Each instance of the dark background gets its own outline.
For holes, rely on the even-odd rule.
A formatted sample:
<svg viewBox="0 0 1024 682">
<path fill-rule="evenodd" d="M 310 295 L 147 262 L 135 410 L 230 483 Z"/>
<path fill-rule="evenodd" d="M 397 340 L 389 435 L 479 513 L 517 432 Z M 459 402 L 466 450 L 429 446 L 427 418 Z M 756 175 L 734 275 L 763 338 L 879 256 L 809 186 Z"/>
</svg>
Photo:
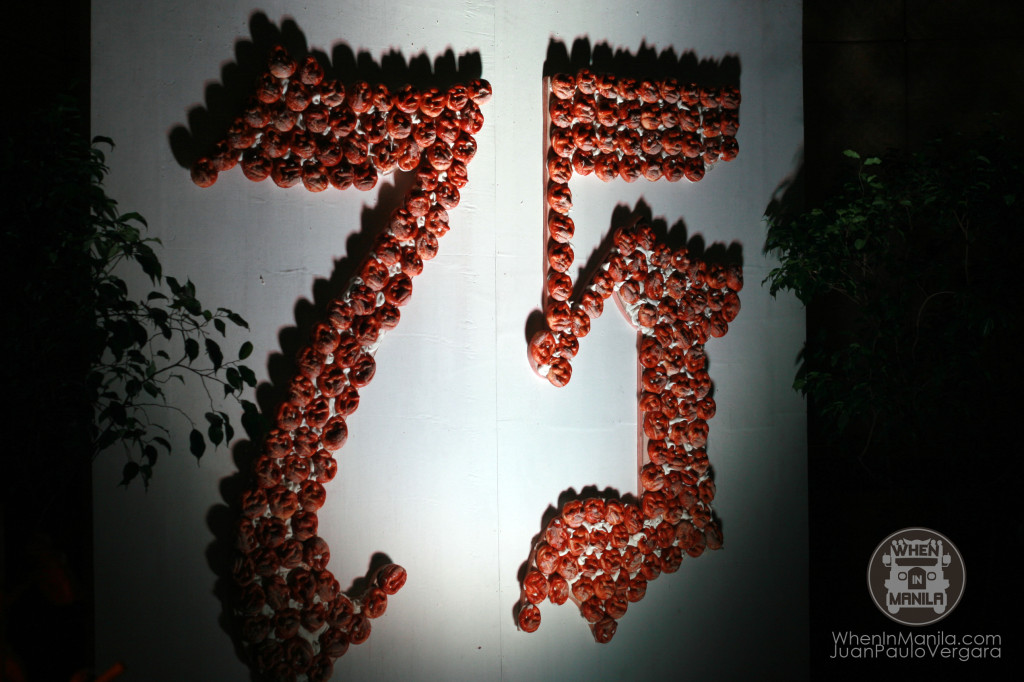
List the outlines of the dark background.
<svg viewBox="0 0 1024 682">
<path fill-rule="evenodd" d="M 1017 679 L 1021 669 L 1020 615 L 1023 591 L 1007 584 L 1010 553 L 1024 545 L 1024 531 L 1017 503 L 1021 475 L 1019 434 L 1011 417 L 1023 403 L 1015 386 L 1002 395 L 986 397 L 1003 405 L 1010 418 L 989 420 L 984 430 L 963 429 L 962 415 L 952 410 L 937 426 L 936 462 L 949 462 L 948 453 L 960 451 L 960 466 L 913 470 L 896 460 L 884 476 L 877 467 L 866 467 L 830 449 L 813 408 L 809 411 L 809 454 L 811 650 L 812 679 Z M 933 138 L 980 134 L 990 127 L 1005 134 L 1018 151 L 1022 148 L 1020 127 L 1024 120 L 1024 3 L 994 0 L 805 0 L 803 33 L 805 137 L 804 200 L 816 205 L 835 187 L 847 164 L 841 152 L 851 148 L 863 156 L 880 155 L 891 149 L 915 151 Z M 963 554 L 967 583 L 962 602 L 949 616 L 934 625 L 911 629 L 891 621 L 873 606 L 866 588 L 867 561 L 877 545 L 893 531 L 912 526 L 927 526 L 949 537 Z M 834 631 L 870 635 L 901 632 L 1002 635 L 1002 662 L 832 660 Z M 812 307 L 808 312 L 808 334 L 844 323 L 832 310 Z M 988 264 L 1020 271 L 1022 254 L 1006 252 L 1007 262 Z M 985 410 L 985 396 L 968 396 L 965 402 Z M 981 459 L 997 465 L 979 466 Z"/>
<path fill-rule="evenodd" d="M 4 682 L 66 682 L 81 671 L 80 681 L 91 680 L 93 645 L 91 457 L 90 410 L 68 387 L 80 386 L 88 369 L 89 355 L 79 324 L 90 316 L 75 310 L 76 301 L 87 300 L 80 270 L 41 278 L 49 254 L 56 250 L 69 221 L 84 227 L 83 205 L 68 201 L 61 206 L 46 205 L 55 184 L 45 164 L 60 164 L 63 141 L 52 124 L 58 103 L 76 99 L 84 115 L 74 126 L 89 139 L 90 7 L 89 0 L 58 0 L 48 3 L 17 3 L 4 9 L 4 65 L 7 87 L 0 113 L 3 165 L 0 192 L 4 211 L 0 220 L 0 284 L 4 335 L 0 342 L 0 384 L 3 388 L 0 460 L 0 679 Z M 43 211 L 29 207 L 43 201 Z"/>
<path fill-rule="evenodd" d="M 811 678 L 952 679 L 967 675 L 980 679 L 1007 679 L 1020 668 L 1019 615 L 1022 602 L 1013 550 L 1024 545 L 1024 531 L 1017 503 L 1021 450 L 1011 423 L 985 434 L 950 439 L 949 446 L 964 449 L 964 466 L 896 485 L 828 451 L 812 410 L 809 419 Z M 1002 112 L 996 123 L 1016 145 L 1024 118 L 1024 3 L 1012 0 L 804 0 L 805 166 L 790 200 L 812 204 L 834 188 L 843 167 L 842 150 L 855 149 L 865 156 L 893 149 L 914 150 L 932 137 L 989 126 L 994 112 Z M 986 662 L 870 661 L 831 661 L 833 632 L 876 634 L 907 630 L 877 611 L 866 591 L 866 561 L 878 543 L 893 531 L 908 526 L 928 526 L 950 537 L 964 555 L 968 581 L 962 603 L 946 620 L 914 631 L 1001 635 L 1003 660 Z M 55 3 L 24 3 L 9 24 L 5 65 L 13 101 L 4 106 L 4 125 L 31 134 L 38 110 L 59 93 L 76 95 L 88 114 L 91 4 L 86 0 L 62 0 Z M 92 652 L 90 483 L 83 475 L 77 489 L 63 496 L 53 517 L 64 521 L 50 530 L 79 585 L 77 604 L 34 613 L 44 633 L 32 632 L 35 622 L 9 620 L 13 609 L 3 609 L 9 640 L 44 642 L 41 653 L 22 652 L 26 660 L 40 655 L 49 662 L 28 679 L 68 679 L 73 671 L 89 665 Z M 24 547 L 15 547 L 9 514 L 0 518 L 3 539 L 0 566 L 0 597 L 10 604 L 9 584 L 26 570 Z M 1001 449 L 1008 465 L 997 474 L 972 465 L 972 448 Z M 836 322 L 826 310 L 809 310 L 808 331 Z M 792 671 L 765 671 L 765 679 L 792 679 Z M 1020 269 L 1020 259 L 997 265 Z M 1000 399 L 1020 403 L 1015 392 Z M 82 133 L 90 134 L 86 116 Z M 117 130 L 102 133 L 117 139 Z"/>
</svg>

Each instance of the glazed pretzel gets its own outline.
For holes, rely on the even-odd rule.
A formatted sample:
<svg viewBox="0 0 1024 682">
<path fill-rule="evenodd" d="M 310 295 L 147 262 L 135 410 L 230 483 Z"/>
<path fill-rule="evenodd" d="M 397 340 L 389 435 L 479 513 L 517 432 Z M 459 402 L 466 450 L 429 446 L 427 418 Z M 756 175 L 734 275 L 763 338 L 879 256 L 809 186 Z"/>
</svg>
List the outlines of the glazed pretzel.
<svg viewBox="0 0 1024 682">
<path fill-rule="evenodd" d="M 375 372 L 374 354 L 383 335 L 399 323 L 401 307 L 411 298 L 412 280 L 437 253 L 439 240 L 449 229 L 448 211 L 459 204 L 459 189 L 467 183 L 466 167 L 476 152 L 475 136 L 484 122 L 479 106 L 490 98 L 490 85 L 481 79 L 443 91 L 406 86 L 392 93 L 384 86 L 358 82 L 348 86 L 324 78 L 324 69 L 312 55 L 296 62 L 283 47 L 275 47 L 252 100 L 210 157 L 201 158 L 192 168 L 192 179 L 203 188 L 214 184 L 218 174 L 240 164 L 246 177 L 257 182 L 268 178 L 281 187 L 303 186 L 314 193 L 333 187 L 370 190 L 381 176 L 397 169 L 416 172 L 416 180 L 343 294 L 328 303 L 327 319 L 313 326 L 309 344 L 298 353 L 296 370 L 253 468 L 253 485 L 242 494 L 234 580 L 238 588 L 236 614 L 241 620 L 241 637 L 260 673 L 277 680 L 329 680 L 335 659 L 370 636 L 370 620 L 384 615 L 388 600 L 406 582 L 406 571 L 394 563 L 377 569 L 365 594 L 346 595 L 328 568 L 331 550 L 318 534 L 318 511 L 327 499 L 324 485 L 338 473 L 334 455 L 344 444 L 348 435 L 346 420 L 359 406 L 359 390 L 371 381 Z"/>
<path fill-rule="evenodd" d="M 518 616 L 519 628 L 532 633 L 540 626 L 540 602 L 575 602 L 599 643 L 610 641 L 630 602 L 642 600 L 649 581 L 678 569 L 685 553 L 693 558 L 722 545 L 722 534 L 710 508 L 715 491 L 706 453 L 709 419 L 716 413 L 703 346 L 709 337 L 722 337 L 739 311 L 743 272 L 739 266 L 708 265 L 682 248 L 674 251 L 658 240 L 650 226 L 642 223 L 620 228 L 606 257 L 577 300 L 573 300 L 574 284 L 568 271 L 573 262 L 570 178 L 575 174 L 598 176 L 601 180 L 700 181 L 711 164 L 737 155 L 739 90 L 679 84 L 676 80 L 645 81 L 582 70 L 575 75 L 559 74 L 548 80 L 547 221 L 546 328 L 536 333 L 529 344 L 529 359 L 536 372 L 558 387 L 568 383 L 579 343 L 611 297 L 638 333 L 639 388 L 638 393 L 639 502 L 594 498 L 568 501 L 546 527 L 530 554 Z"/>
</svg>

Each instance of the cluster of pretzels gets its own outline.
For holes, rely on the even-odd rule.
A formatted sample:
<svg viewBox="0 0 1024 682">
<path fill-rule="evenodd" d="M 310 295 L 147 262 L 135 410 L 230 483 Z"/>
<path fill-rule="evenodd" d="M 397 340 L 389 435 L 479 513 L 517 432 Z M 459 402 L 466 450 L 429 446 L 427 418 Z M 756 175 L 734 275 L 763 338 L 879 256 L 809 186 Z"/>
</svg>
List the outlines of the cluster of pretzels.
<svg viewBox="0 0 1024 682">
<path fill-rule="evenodd" d="M 385 85 L 359 81 L 346 85 L 338 80 L 326 78 L 324 69 L 312 54 L 297 62 L 280 46 L 274 48 L 256 91 L 212 153 L 197 160 L 191 171 L 193 181 L 202 188 L 214 184 L 219 173 L 240 165 L 246 177 L 256 182 L 269 178 L 282 188 L 301 184 L 310 191 L 319 192 L 328 188 L 370 190 L 380 177 L 397 169 L 412 171 L 423 168 L 447 173 L 451 182 L 466 181 L 466 165 L 476 151 L 475 135 L 484 123 L 479 105 L 491 98 L 490 84 L 478 79 L 443 90 L 436 88 L 420 89 L 407 85 L 392 92 Z"/>
<path fill-rule="evenodd" d="M 536 371 L 557 386 L 565 385 L 571 378 L 571 360 L 578 349 L 578 339 L 587 332 L 591 319 L 601 312 L 600 300 L 609 297 L 617 269 L 600 271 L 588 284 L 580 300 L 572 300 L 574 283 L 569 273 L 575 257 L 571 242 L 576 227 L 571 216 L 572 194 L 568 183 L 574 175 L 596 175 L 606 182 L 618 177 L 630 183 L 638 179 L 678 181 L 683 178 L 695 182 L 703 178 L 706 168 L 720 160 L 731 161 L 737 154 L 739 91 L 734 86 L 704 87 L 693 84 L 682 85 L 673 78 L 654 81 L 594 73 L 585 68 L 574 75 L 562 74 L 550 77 L 548 98 L 547 221 L 546 331 L 554 338 L 556 347 L 549 357 L 534 352 L 538 343 L 548 343 L 547 335 L 535 337 L 530 353 Z M 643 258 L 628 280 L 642 287 L 647 274 L 647 260 Z M 636 290 L 632 284 L 622 293 L 631 298 Z M 619 258 L 629 258 L 631 253 L 619 253 Z"/>
</svg>

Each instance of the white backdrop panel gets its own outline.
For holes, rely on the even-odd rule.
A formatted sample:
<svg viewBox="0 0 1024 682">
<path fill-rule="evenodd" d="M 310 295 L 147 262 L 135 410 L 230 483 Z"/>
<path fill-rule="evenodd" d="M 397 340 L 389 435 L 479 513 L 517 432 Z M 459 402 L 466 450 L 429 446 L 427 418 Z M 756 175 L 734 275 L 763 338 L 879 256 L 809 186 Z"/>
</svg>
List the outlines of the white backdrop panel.
<svg viewBox="0 0 1024 682">
<path fill-rule="evenodd" d="M 251 339 L 257 349 L 250 362 L 265 383 L 283 347 L 308 330 L 297 326 L 348 248 L 396 192 L 393 175 L 371 191 L 310 193 L 247 181 L 236 168 L 207 190 L 197 188 L 173 155 L 169 135 L 209 98 L 236 59 L 236 43 L 252 40 L 250 17 L 261 11 L 275 27 L 293 21 L 310 48 L 332 55 L 339 44 L 380 63 L 385 55 L 477 58 L 494 90 L 466 187 L 436 259 L 427 263 L 399 325 L 381 344 L 376 378 L 363 392 L 320 523 L 332 550 L 331 568 L 344 586 L 365 572 L 372 553 L 385 552 L 411 576 L 369 638 L 337 662 L 335 679 L 627 679 L 641 672 L 697 679 L 740 679 L 775 669 L 793 680 L 807 675 L 807 528 L 804 408 L 789 386 L 804 332 L 803 311 L 793 299 L 771 299 L 760 283 L 767 271 L 761 215 L 778 185 L 795 170 L 802 141 L 800 3 L 741 0 L 621 2 L 268 1 L 257 10 L 241 2 L 93 0 L 93 131 L 115 138 L 108 189 L 124 210 L 139 210 L 161 241 L 165 272 L 195 281 L 203 302 L 235 309 L 249 320 L 251 333 L 231 333 L 227 348 Z M 726 545 L 653 582 L 644 601 L 631 606 L 611 644 L 597 645 L 574 607 L 544 604 L 541 630 L 531 635 L 517 631 L 512 613 L 519 594 L 518 574 L 544 513 L 565 490 L 594 486 L 628 492 L 635 488 L 635 357 L 633 333 L 611 308 L 583 341 L 570 386 L 558 390 L 533 374 L 526 360 L 525 320 L 542 302 L 543 108 L 541 76 L 552 40 L 571 48 L 577 38 L 633 53 L 641 46 L 709 59 L 737 58 L 742 96 L 739 159 L 718 165 L 699 183 L 601 183 L 593 177 L 573 180 L 576 254 L 589 254 L 607 230 L 615 207 L 648 204 L 653 216 L 712 243 L 741 245 L 746 281 L 740 314 L 725 337 L 707 344 L 719 413 L 712 421 L 709 449 L 719 493 L 714 506 L 723 523 Z M 95 470 L 97 665 L 123 660 L 128 680 L 246 680 L 250 674 L 225 630 L 214 570 L 215 528 L 237 465 L 225 448 L 207 454 L 197 468 L 181 431 L 174 455 L 160 459 L 150 491 L 115 489 L 123 462 L 115 453 L 98 460 Z M 184 389 L 173 398 L 202 417 L 203 395 Z"/>
</svg>

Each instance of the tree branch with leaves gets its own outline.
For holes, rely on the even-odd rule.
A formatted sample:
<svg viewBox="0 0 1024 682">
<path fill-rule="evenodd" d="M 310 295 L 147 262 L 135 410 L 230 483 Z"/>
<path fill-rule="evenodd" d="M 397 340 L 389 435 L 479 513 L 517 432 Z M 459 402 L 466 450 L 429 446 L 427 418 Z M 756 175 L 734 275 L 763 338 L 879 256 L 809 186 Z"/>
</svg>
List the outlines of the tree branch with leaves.
<svg viewBox="0 0 1024 682">
<path fill-rule="evenodd" d="M 935 425 L 947 423 L 951 414 L 974 419 L 978 396 L 1004 390 L 1005 378 L 1020 372 L 993 372 L 993 368 L 1006 366 L 1005 350 L 1017 341 L 1022 319 L 1019 303 L 1022 286 L 1016 267 L 1022 254 L 1021 158 L 1003 138 L 989 136 L 969 140 L 959 137 L 936 141 L 918 153 L 863 158 L 853 150 L 845 153 L 852 167 L 851 180 L 821 204 L 799 211 L 769 210 L 765 251 L 780 258 L 765 280 L 772 295 L 789 289 L 824 321 L 808 338 L 793 387 L 811 397 L 811 407 L 823 420 L 823 431 L 836 449 L 863 458 L 868 449 L 928 454 L 942 442 Z"/>
<path fill-rule="evenodd" d="M 82 246 L 90 265 L 95 291 L 94 361 L 86 381 L 97 414 L 92 449 L 93 457 L 119 443 L 129 459 L 124 465 L 121 483 L 126 485 L 138 477 L 147 488 L 160 452 L 171 453 L 171 430 L 165 419 L 171 415 L 188 423 L 190 452 L 198 459 L 207 451 L 207 440 L 215 446 L 230 443 L 236 433 L 229 414 L 218 406 L 223 399 L 235 399 L 247 414 L 257 412 L 254 404 L 242 398 L 246 387 L 256 387 L 256 374 L 244 363 L 254 349 L 247 340 L 229 357 L 222 348 L 228 337 L 228 325 L 248 330 L 247 321 L 228 308 L 207 309 L 197 296 L 195 284 L 164 275 L 153 246 L 160 246 L 159 239 L 142 236 L 147 223 L 139 213 L 119 213 L 117 203 L 103 192 L 102 181 L 108 171 L 100 144 L 114 145 L 109 138 L 95 138 L 89 157 L 92 186 L 90 206 L 91 231 Z M 198 424 L 191 414 L 168 401 L 166 386 L 172 382 L 199 382 L 206 395 L 205 424 Z M 128 265 L 138 265 L 154 287 L 141 301 L 132 298 L 122 274 Z"/>
</svg>

